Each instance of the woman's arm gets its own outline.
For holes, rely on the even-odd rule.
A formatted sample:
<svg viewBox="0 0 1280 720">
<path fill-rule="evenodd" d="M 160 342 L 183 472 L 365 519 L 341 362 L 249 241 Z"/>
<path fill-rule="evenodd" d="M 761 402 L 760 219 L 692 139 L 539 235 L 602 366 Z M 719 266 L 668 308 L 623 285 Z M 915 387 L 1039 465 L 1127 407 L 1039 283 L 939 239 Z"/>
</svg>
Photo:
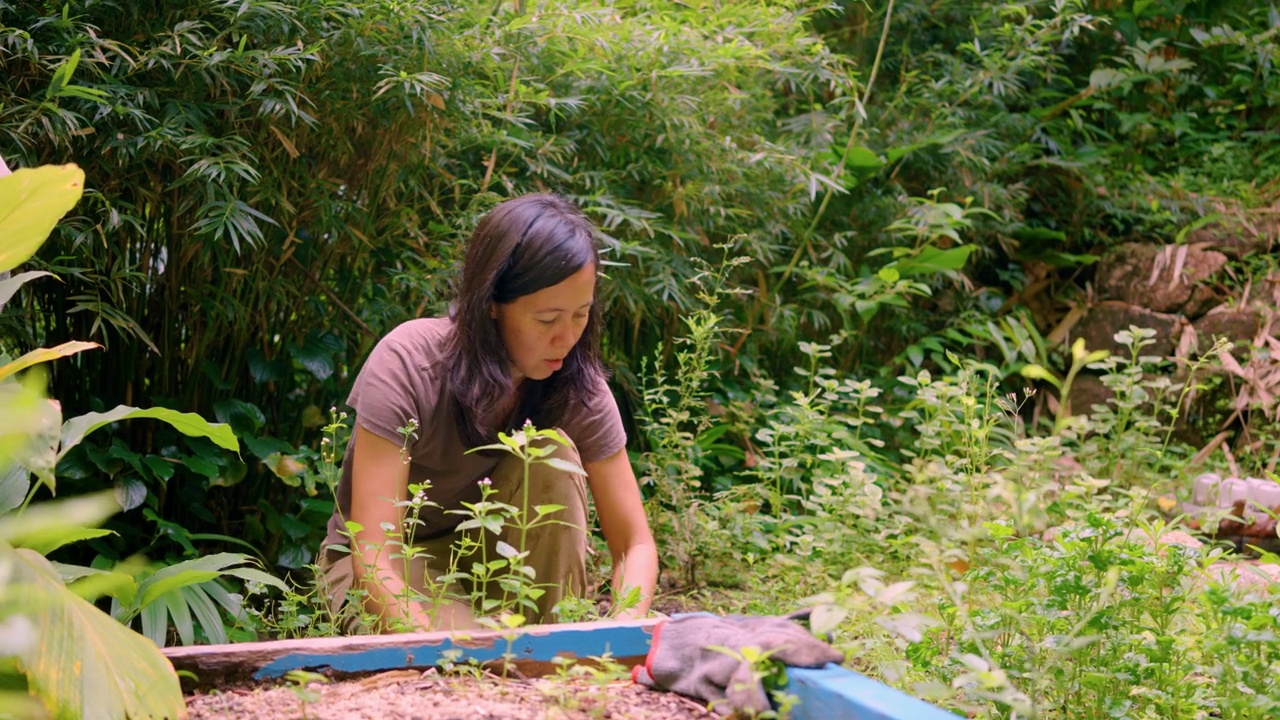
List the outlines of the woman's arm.
<svg viewBox="0 0 1280 720">
<path fill-rule="evenodd" d="M 614 571 L 612 583 L 615 605 L 635 587 L 641 592 L 638 606 L 620 613 L 619 617 L 643 617 L 647 612 L 653 599 L 658 571 L 656 546 L 647 521 L 638 484 L 625 449 L 607 458 L 584 464 L 588 483 L 595 503 L 600 524 L 611 553 Z"/>
<path fill-rule="evenodd" d="M 352 473 L 352 493 L 349 519 L 362 527 L 353 540 L 354 585 L 359 585 L 367 591 L 365 610 L 376 615 L 385 623 L 397 619 L 406 621 L 412 629 L 423 631 L 430 629 L 430 618 L 416 602 L 402 602 L 407 586 L 397 569 L 407 562 L 403 557 L 404 551 L 400 544 L 403 533 L 402 510 L 395 505 L 407 498 L 408 466 L 402 458 L 400 446 L 365 429 L 357 420 L 354 436 L 351 441 L 355 443 Z M 393 529 L 390 537 L 383 526 L 388 524 Z"/>
</svg>

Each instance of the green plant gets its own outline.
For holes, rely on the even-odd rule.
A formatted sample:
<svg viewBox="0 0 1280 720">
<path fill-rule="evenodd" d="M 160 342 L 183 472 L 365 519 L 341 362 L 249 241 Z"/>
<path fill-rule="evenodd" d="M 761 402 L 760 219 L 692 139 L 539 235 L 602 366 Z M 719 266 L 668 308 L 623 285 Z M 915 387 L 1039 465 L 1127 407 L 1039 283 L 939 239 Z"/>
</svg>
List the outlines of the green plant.
<svg viewBox="0 0 1280 720">
<path fill-rule="evenodd" d="M 36 372 L 19 381 L 13 374 L 29 366 L 92 346 L 84 344 L 36 351 L 0 366 L 0 394 L 6 408 L 0 439 L 0 495 L 9 498 L 0 512 L 0 620 L 13 631 L 0 655 L 0 685 L 6 700 L 12 699 L 15 684 L 30 697 L 15 699 L 15 704 L 54 715 L 96 712 L 108 717 L 160 718 L 180 715 L 184 706 L 176 676 L 154 645 L 109 618 L 91 603 L 99 594 L 131 583 L 129 576 L 51 563 L 45 556 L 65 544 L 99 535 L 93 527 L 118 510 L 118 504 L 106 493 L 27 507 L 38 486 L 30 483 L 31 472 L 52 492 L 55 488 L 51 455 L 92 430 L 94 419 L 68 421 L 57 435 L 61 412 L 43 396 L 43 376 Z M 0 272 L 7 272 L 35 252 L 59 218 L 73 206 L 81 193 L 83 173 L 73 166 L 24 170 L 0 179 L 0 233 L 9 239 L 8 250 L 0 254 Z M 4 279 L 1 288 L 11 295 L 31 274 Z"/>
<path fill-rule="evenodd" d="M 494 548 L 502 559 L 491 559 L 486 563 L 482 554 L 480 566 L 474 563 L 469 581 L 482 590 L 495 582 L 502 591 L 501 598 L 486 597 L 481 607 L 490 615 L 495 607 L 519 616 L 522 623 L 525 610 L 537 611 L 535 602 L 545 591 L 538 587 L 534 569 L 523 562 L 528 555 L 528 532 L 542 526 L 564 522 L 547 517 L 562 509 L 560 505 L 529 505 L 529 471 L 532 464 L 545 464 L 565 472 L 584 475 L 585 471 L 574 463 L 551 456 L 557 445 L 568 445 L 567 441 L 556 429 L 539 429 L 527 421 L 522 428 L 510 434 L 499 432 L 498 443 L 472 449 L 467 452 L 498 451 L 507 453 L 520 460 L 522 476 L 519 506 L 510 508 L 506 517 L 499 516 L 500 523 L 486 522 L 478 512 L 458 526 L 462 531 L 478 527 L 495 535 L 503 522 L 519 532 L 518 545 L 512 546 L 498 539 Z M 503 620 L 502 624 L 511 630 L 518 626 Z M 467 508 L 459 513 L 467 516 L 473 508 Z M 471 554 L 466 547 L 459 550 L 465 556 Z M 530 516 L 523 508 L 533 511 Z M 502 572 L 496 578 L 494 571 Z"/>
<path fill-rule="evenodd" d="M 586 711 L 592 718 L 604 718 L 609 716 L 608 703 L 614 697 L 610 689 L 615 683 L 629 679 L 629 669 L 607 654 L 599 656 L 592 656 L 580 660 L 575 658 L 557 657 L 551 661 L 555 668 L 553 679 L 539 684 L 540 691 L 552 698 L 560 708 L 570 711 Z M 584 679 L 591 687 L 585 691 L 577 687 L 579 679 Z"/>
<path fill-rule="evenodd" d="M 307 708 L 309 703 L 318 702 L 321 698 L 321 694 L 310 687 L 312 684 L 329 682 L 329 678 L 321 674 L 303 670 L 292 670 L 285 674 L 285 680 L 289 683 L 288 688 L 298 699 L 301 706 L 301 712 L 304 719 L 308 718 Z"/>
<path fill-rule="evenodd" d="M 706 445 L 721 436 L 727 428 L 716 427 L 704 408 L 710 378 L 714 377 L 718 343 L 726 333 L 721 301 L 740 294 L 726 285 L 730 269 L 746 262 L 741 258 L 726 261 L 714 270 L 707 268 L 694 278 L 702 305 L 683 320 L 687 334 L 654 355 L 652 375 L 644 391 L 646 414 L 643 424 L 650 448 L 641 458 L 639 473 L 641 485 L 649 490 L 646 506 L 651 526 L 656 527 L 663 565 L 682 568 L 685 583 L 696 584 L 700 557 L 700 519 L 702 508 L 703 457 Z M 676 367 L 670 380 L 663 367 L 663 358 L 673 354 Z"/>
<path fill-rule="evenodd" d="M 67 578 L 76 578 L 80 570 L 51 562 L 35 547 L 75 540 L 93 531 L 89 529 L 119 510 L 109 493 L 35 504 L 20 516 L 0 516 L 0 621 L 9 629 L 0 658 L 0 682 L 7 690 L 0 697 L 19 706 L 34 706 L 36 717 L 66 715 L 109 717 L 167 718 L 182 714 L 185 706 L 175 673 L 153 643 L 112 619 L 91 603 L 102 592 L 129 581 L 128 576 L 117 573 L 92 573 L 72 585 Z M 11 688 L 21 689 L 16 699 Z"/>
<path fill-rule="evenodd" d="M 1054 421 L 1053 434 L 1062 433 L 1068 426 L 1073 416 L 1070 401 L 1072 384 L 1080 371 L 1108 358 L 1111 353 L 1105 350 L 1087 351 L 1083 338 L 1078 338 L 1072 345 L 1070 351 L 1071 365 L 1064 378 L 1059 379 L 1041 364 L 1027 364 L 1021 370 L 1022 376 L 1034 380 L 1044 380 L 1053 385 L 1058 392 L 1059 399 Z M 1150 344 L 1154 331 L 1146 331 L 1150 336 L 1142 336 L 1140 342 Z M 1139 347 L 1133 347 L 1135 354 Z"/>
<path fill-rule="evenodd" d="M 230 592 L 219 583 L 219 578 L 235 578 L 246 584 L 251 583 L 283 590 L 287 587 L 282 581 L 254 567 L 251 559 L 237 553 L 219 553 L 139 572 L 136 590 L 115 595 L 111 614 L 127 626 L 139 619 L 142 634 L 161 646 L 167 644 L 171 626 L 184 646 L 197 642 L 195 631 L 199 629 L 205 642 L 219 644 L 228 642 L 225 623 L 217 608 L 222 608 L 233 621 L 242 614 L 242 598 Z"/>
</svg>

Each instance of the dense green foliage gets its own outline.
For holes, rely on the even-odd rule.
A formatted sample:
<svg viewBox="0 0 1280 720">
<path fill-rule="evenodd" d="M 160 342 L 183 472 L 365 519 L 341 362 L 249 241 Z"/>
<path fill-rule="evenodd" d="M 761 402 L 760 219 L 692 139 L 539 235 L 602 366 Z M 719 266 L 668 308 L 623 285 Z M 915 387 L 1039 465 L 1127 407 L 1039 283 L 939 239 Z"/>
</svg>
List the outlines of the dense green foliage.
<svg viewBox="0 0 1280 720">
<path fill-rule="evenodd" d="M 330 511 L 329 415 L 377 338 L 403 319 L 445 311 L 458 251 L 478 215 L 505 197 L 547 188 L 579 201 L 606 235 L 606 347 L 671 584 L 749 586 L 770 611 L 816 592 L 879 677 L 948 685 L 945 701 L 1053 717 L 1078 692 L 1094 707 L 1071 717 L 1183 717 L 1206 705 L 1237 717 L 1265 717 L 1276 697 L 1267 612 L 1218 588 L 1195 590 L 1196 558 L 1136 548 L 1107 516 L 1144 516 L 1155 485 L 1190 470 L 1170 430 L 1189 389 L 1186 369 L 1130 357 L 1077 357 L 1119 390 L 1108 408 L 1075 418 L 1023 383 L 1072 369 L 1073 355 L 1050 330 L 1088 298 L 1094 263 L 1108 248 L 1137 238 L 1179 242 L 1205 224 L 1244 225 L 1275 196 L 1280 156 L 1280 71 L 1275 66 L 1280 14 L 1273 5 L 1205 0 L 944 2 L 467 2 L 196 0 L 150 4 L 88 0 L 58 4 L 0 0 L 0 154 L 15 167 L 76 161 L 87 172 L 86 198 L 29 266 L 61 278 L 29 285 L 0 311 L 0 350 L 10 355 L 80 339 L 107 348 L 54 363 L 51 390 L 69 416 L 125 404 L 196 412 L 230 424 L 244 445 L 240 455 L 152 424 L 123 424 L 77 447 L 57 464 L 60 494 L 115 486 L 128 511 L 75 559 L 190 559 L 222 549 L 249 550 L 282 571 L 310 563 Z M 289 596 L 275 610 L 239 620 L 260 632 L 314 631 L 304 598 Z M 1089 529 L 1062 546 L 1037 540 L 1040 530 L 1071 520 Z M 1257 256 L 1235 271 L 1244 288 L 1276 266 Z M 918 584 L 878 586 L 877 571 Z M 1159 589 L 1182 583 L 1175 603 Z"/>
</svg>

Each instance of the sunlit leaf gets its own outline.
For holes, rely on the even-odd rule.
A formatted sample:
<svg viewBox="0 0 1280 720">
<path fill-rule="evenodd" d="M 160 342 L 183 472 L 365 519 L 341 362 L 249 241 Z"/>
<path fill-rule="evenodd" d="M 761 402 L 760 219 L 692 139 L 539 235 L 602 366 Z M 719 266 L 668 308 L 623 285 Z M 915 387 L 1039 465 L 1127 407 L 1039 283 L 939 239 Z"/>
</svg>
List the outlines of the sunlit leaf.
<svg viewBox="0 0 1280 720">
<path fill-rule="evenodd" d="M 71 341 L 52 348 L 40 348 L 33 350 L 14 360 L 0 367 L 0 381 L 32 366 L 78 353 L 87 350 L 102 347 L 98 343 L 77 341 Z"/>
<path fill-rule="evenodd" d="M 923 274 L 959 270 L 964 266 L 972 253 L 977 249 L 977 245 L 964 245 L 947 249 L 941 249 L 931 246 L 923 248 L 916 256 L 900 260 L 897 266 L 902 275 L 906 277 Z"/>
<path fill-rule="evenodd" d="M 52 276 L 51 273 L 44 271 L 29 271 L 4 279 L 0 279 L 0 307 L 4 306 L 14 295 L 20 287 L 30 280 L 45 276 Z"/>
<path fill-rule="evenodd" d="M 1042 366 L 1034 363 L 1023 366 L 1020 371 L 1023 377 L 1031 379 L 1046 381 L 1059 388 L 1061 387 L 1061 381 Z"/>
<path fill-rule="evenodd" d="M 44 242 L 56 224 L 79 200 L 83 191 L 84 172 L 75 165 L 62 165 L 18 170 L 7 176 L 0 177 L 0 250 L 0 272 L 9 271 L 29 259 Z"/>
<path fill-rule="evenodd" d="M 563 472 L 578 474 L 585 474 L 585 471 L 577 464 L 570 461 L 559 458 L 551 457 L 547 457 L 539 460 L 538 462 L 545 464 Z"/>
<path fill-rule="evenodd" d="M 59 711 L 57 716 L 101 720 L 129 717 L 136 720 L 185 717 L 185 704 L 174 669 L 156 646 L 66 588 L 54 567 L 39 553 L 0 544 L 0 562 L 13 569 L 6 584 L 0 588 L 0 604 L 19 609 L 35 626 L 40 641 L 18 655 L 18 667 L 27 677 L 32 693 Z"/>
<path fill-rule="evenodd" d="M 93 527 L 120 511 L 110 491 L 63 500 L 47 501 L 29 507 L 22 514 L 0 516 L 0 541 L 18 547 L 46 546 L 50 543 L 56 543 L 59 536 L 76 537 L 87 528 Z"/>
<path fill-rule="evenodd" d="M 180 412 L 164 408 L 148 408 L 142 409 L 121 405 L 109 411 L 101 413 L 88 413 L 71 419 L 63 424 L 60 457 L 73 447 L 81 442 L 87 434 L 101 427 L 120 420 L 144 418 L 157 419 L 167 423 L 184 434 L 195 437 L 207 437 L 224 449 L 239 452 L 239 441 L 228 425 L 210 423 L 198 414 Z"/>
</svg>

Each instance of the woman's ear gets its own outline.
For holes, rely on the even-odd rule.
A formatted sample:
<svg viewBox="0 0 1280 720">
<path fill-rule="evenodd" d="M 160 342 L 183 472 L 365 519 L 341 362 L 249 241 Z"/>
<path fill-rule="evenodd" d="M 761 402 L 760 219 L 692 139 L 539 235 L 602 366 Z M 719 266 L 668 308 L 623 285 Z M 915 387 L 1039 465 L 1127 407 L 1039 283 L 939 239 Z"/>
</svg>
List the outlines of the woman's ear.
<svg viewBox="0 0 1280 720">
<path fill-rule="evenodd" d="M 489 306 L 490 314 L 491 319 L 497 320 L 497 307 L 495 302 L 491 302 Z"/>
</svg>

